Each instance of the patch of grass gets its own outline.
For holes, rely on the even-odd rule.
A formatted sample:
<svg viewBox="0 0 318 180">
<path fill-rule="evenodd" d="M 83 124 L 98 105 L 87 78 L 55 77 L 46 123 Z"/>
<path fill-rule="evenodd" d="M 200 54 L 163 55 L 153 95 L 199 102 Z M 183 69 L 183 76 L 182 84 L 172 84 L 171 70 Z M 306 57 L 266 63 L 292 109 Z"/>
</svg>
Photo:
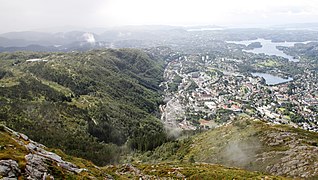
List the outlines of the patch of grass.
<svg viewBox="0 0 318 180">
<path fill-rule="evenodd" d="M 260 66 L 271 67 L 275 67 L 280 66 L 280 63 L 274 60 L 266 60 L 268 61 L 261 62 L 256 65 Z"/>
<path fill-rule="evenodd" d="M 43 79 L 41 79 L 41 82 L 46 85 L 49 86 L 55 90 L 64 94 L 64 95 L 68 95 L 72 94 L 72 92 L 69 88 L 62 86 L 55 82 L 50 81 Z"/>
<path fill-rule="evenodd" d="M 12 136 L 7 133 L 2 131 L 0 133 L 0 159 L 11 159 L 17 161 L 19 165 L 19 167 L 25 167 L 26 163 L 25 159 L 25 155 L 29 154 L 28 153 L 28 150 L 23 146 L 22 146 L 11 137 Z"/>
<path fill-rule="evenodd" d="M 112 175 L 116 180 L 120 177 L 114 173 L 116 169 L 113 169 L 106 167 L 101 168 L 96 166 L 92 162 L 85 159 L 80 158 L 72 156 L 69 155 L 58 149 L 47 149 L 50 151 L 62 157 L 63 160 L 70 162 L 77 166 L 77 167 L 86 169 L 89 171 L 83 171 L 79 174 L 76 176 L 72 174 L 65 172 L 66 171 L 56 166 L 55 167 L 53 163 L 51 168 L 54 172 L 58 173 L 62 173 L 63 177 L 68 178 L 83 179 L 89 179 L 89 177 L 103 178 L 104 177 L 108 174 Z"/>
<path fill-rule="evenodd" d="M 137 164 L 136 166 L 145 174 L 154 175 L 152 176 L 180 179 L 186 178 L 189 179 L 264 179 L 265 177 L 268 179 L 286 179 L 286 178 L 267 175 L 259 172 L 250 172 L 245 170 L 234 168 L 228 168 L 223 166 L 217 165 L 208 164 L 186 163 L 177 164 L 169 163 L 162 163 L 158 164 Z"/>
</svg>

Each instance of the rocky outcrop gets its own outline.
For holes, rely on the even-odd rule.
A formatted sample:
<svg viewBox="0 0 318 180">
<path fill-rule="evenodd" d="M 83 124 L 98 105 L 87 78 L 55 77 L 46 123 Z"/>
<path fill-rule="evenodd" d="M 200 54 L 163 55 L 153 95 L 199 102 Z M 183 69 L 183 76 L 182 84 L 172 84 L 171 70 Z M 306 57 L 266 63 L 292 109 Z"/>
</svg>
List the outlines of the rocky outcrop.
<svg viewBox="0 0 318 180">
<path fill-rule="evenodd" d="M 55 163 L 60 167 L 61 167 L 69 171 L 76 173 L 81 173 L 82 171 L 86 171 L 86 169 L 83 169 L 79 168 L 75 165 L 69 162 L 62 160 L 62 158 L 56 154 L 45 150 L 44 148 L 43 150 L 43 145 L 32 141 L 25 146 L 31 153 L 26 156 L 26 159 L 34 162 L 34 159 L 45 161 L 47 161 L 47 160 Z"/>
<path fill-rule="evenodd" d="M 25 135 L 21 133 L 16 132 L 6 127 L 3 127 L 5 131 L 11 135 L 12 139 L 18 143 L 19 145 L 24 146 L 27 150 L 28 154 L 25 155 L 26 164 L 22 174 L 17 161 L 11 160 L 0 160 L 0 178 L 8 179 L 9 178 L 16 179 L 21 175 L 29 179 L 54 179 L 53 175 L 50 174 L 50 169 L 54 166 L 58 167 L 71 173 L 79 174 L 83 171 L 88 171 L 85 169 L 79 168 L 75 165 L 69 162 L 65 161 L 58 155 L 52 152 L 47 151 L 45 146 L 31 140 Z"/>
<path fill-rule="evenodd" d="M 45 162 L 45 158 L 36 154 L 29 154 L 25 156 L 27 162 L 26 166 L 25 171 L 27 175 L 28 179 L 42 179 L 53 178 L 54 180 L 54 177 L 49 174 L 47 169 L 48 169 L 47 165 Z"/>
<path fill-rule="evenodd" d="M 258 159 L 256 161 L 262 162 L 264 163 L 270 160 L 272 163 L 268 164 L 266 168 L 266 172 L 277 175 L 293 177 L 309 178 L 314 176 L 318 176 L 318 164 L 316 161 L 318 158 L 318 147 L 314 145 L 309 141 L 305 139 L 299 138 L 299 134 L 283 131 L 279 131 L 275 130 L 277 131 L 268 132 L 264 134 L 262 141 L 270 147 L 276 149 L 276 151 L 264 152 L 258 155 Z M 276 156 L 275 160 L 272 159 Z"/>
<path fill-rule="evenodd" d="M 316 162 L 314 162 L 316 158 L 318 153 L 318 148 L 316 147 L 302 146 L 298 146 L 296 147 L 288 150 L 282 153 L 285 155 L 281 158 L 279 162 L 267 167 L 267 171 L 273 174 L 280 175 L 295 177 L 309 178 L 309 177 L 318 175 L 318 167 Z"/>
<path fill-rule="evenodd" d="M 16 179 L 20 176 L 21 172 L 16 161 L 12 160 L 0 160 L 0 178 L 6 180 L 12 179 Z"/>
</svg>

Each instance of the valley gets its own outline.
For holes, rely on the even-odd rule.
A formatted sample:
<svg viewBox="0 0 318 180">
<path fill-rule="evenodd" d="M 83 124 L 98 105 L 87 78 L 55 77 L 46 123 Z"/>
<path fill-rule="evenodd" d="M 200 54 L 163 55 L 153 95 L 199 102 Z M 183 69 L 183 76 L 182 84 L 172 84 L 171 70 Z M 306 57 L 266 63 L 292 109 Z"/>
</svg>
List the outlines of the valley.
<svg viewBox="0 0 318 180">
<path fill-rule="evenodd" d="M 79 39 L 66 49 L 55 49 L 43 44 L 47 49 L 37 49 L 41 52 L 26 51 L 6 52 L 0 53 L 0 117 L 2 142 L 0 141 L 0 165 L 4 170 L 8 165 L 14 167 L 15 177 L 58 177 L 74 179 L 152 179 L 182 178 L 193 179 L 211 178 L 222 179 L 260 179 L 317 178 L 318 174 L 317 154 L 318 110 L 317 41 L 315 32 L 310 31 L 306 33 L 297 31 L 237 29 L 190 31 L 183 27 L 166 27 L 159 29 L 154 30 L 141 30 L 109 31 L 99 36 L 89 33 L 76 33 Z M 275 46 L 276 50 L 286 55 L 259 53 L 253 53 L 270 43 L 270 38 L 272 43 L 289 41 L 290 46 Z M 33 160 L 29 154 L 35 154 L 35 160 L 50 158 L 39 163 L 41 167 L 32 165 Z M 41 168 L 40 174 L 30 174 L 29 168 Z M 248 39 L 246 44 L 232 43 Z M 6 47 L 13 51 L 22 48 Z M 118 34 L 110 38 L 107 34 Z M 31 148 L 35 144 L 38 151 Z"/>
<path fill-rule="evenodd" d="M 318 180 L 318 1 L 301 0 L 225 0 L 219 1 L 197 0 L 150 0 L 44 0 L 1 0 L 0 10 L 0 180 L 196 180 Z"/>
</svg>

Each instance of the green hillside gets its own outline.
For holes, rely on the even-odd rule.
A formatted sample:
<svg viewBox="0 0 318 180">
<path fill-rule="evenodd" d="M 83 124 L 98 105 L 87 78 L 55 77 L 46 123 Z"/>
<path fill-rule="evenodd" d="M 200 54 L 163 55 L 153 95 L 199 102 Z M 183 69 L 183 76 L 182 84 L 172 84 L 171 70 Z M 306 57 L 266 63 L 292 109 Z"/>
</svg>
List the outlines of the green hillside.
<svg viewBox="0 0 318 180">
<path fill-rule="evenodd" d="M 86 160 L 67 155 L 60 150 L 52 149 L 46 147 L 33 141 L 23 134 L 13 131 L 2 125 L 0 127 L 0 178 L 27 179 L 53 179 L 51 178 L 60 179 L 125 179 L 167 179 L 230 179 L 286 179 L 281 177 L 276 177 L 257 172 L 251 172 L 235 168 L 229 168 L 218 165 L 182 163 L 160 163 L 155 165 L 151 164 L 144 164 L 140 163 L 130 164 L 114 165 L 102 167 L 98 167 Z"/>
<path fill-rule="evenodd" d="M 120 153 L 131 149 L 144 150 L 150 150 L 167 140 L 163 126 L 158 119 L 159 113 L 158 107 L 161 102 L 161 96 L 159 88 L 164 68 L 164 62 L 158 57 L 150 56 L 146 53 L 139 50 L 128 49 L 114 50 L 97 50 L 85 52 L 57 53 L 36 53 L 28 52 L 0 53 L 0 122 L 15 130 L 26 134 L 31 138 L 50 147 L 59 148 L 70 154 L 89 159 L 100 165 L 118 161 Z"/>
<path fill-rule="evenodd" d="M 307 178 L 318 178 L 318 134 L 311 132 L 283 125 L 276 125 L 268 124 L 259 120 L 246 117 L 238 117 L 233 122 L 227 125 L 198 134 L 194 136 L 177 141 L 164 144 L 152 152 L 148 152 L 137 158 L 145 162 L 150 162 L 154 163 L 163 161 L 170 162 L 201 162 L 219 164 L 232 167 L 238 167 L 249 170 L 264 172 L 272 174 L 292 177 Z"/>
</svg>

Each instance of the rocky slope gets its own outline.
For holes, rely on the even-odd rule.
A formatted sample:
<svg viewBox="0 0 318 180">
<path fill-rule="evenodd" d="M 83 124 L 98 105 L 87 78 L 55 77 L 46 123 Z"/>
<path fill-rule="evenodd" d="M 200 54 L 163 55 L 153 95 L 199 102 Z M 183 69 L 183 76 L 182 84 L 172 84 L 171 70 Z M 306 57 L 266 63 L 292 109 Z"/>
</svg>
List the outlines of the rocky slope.
<svg viewBox="0 0 318 180">
<path fill-rule="evenodd" d="M 0 127 L 0 179 L 141 179 L 211 179 L 209 178 L 218 179 L 286 179 L 281 177 L 276 177 L 257 172 L 251 172 L 235 168 L 229 168 L 218 165 L 193 163 L 169 163 L 147 164 L 138 163 L 132 164 L 127 164 L 111 165 L 103 167 L 98 167 L 86 160 L 81 159 L 69 156 L 58 150 L 49 149 L 43 145 L 33 141 L 23 134 L 14 131 L 2 125 Z"/>
<path fill-rule="evenodd" d="M 47 150 L 48 148 L 43 145 L 38 143 L 31 140 L 25 135 L 21 133 L 16 132 L 2 125 L 0 134 L 1 138 L 1 142 L 0 147 L 1 147 L 0 154 L 1 158 L 0 163 L 0 177 L 5 178 L 14 178 L 23 177 L 29 179 L 54 179 L 54 177 L 60 173 L 65 177 L 74 175 L 79 174 L 83 172 L 87 172 L 88 170 L 84 168 L 81 168 L 70 162 L 63 160 L 60 156 L 55 153 L 51 152 Z"/>
</svg>

